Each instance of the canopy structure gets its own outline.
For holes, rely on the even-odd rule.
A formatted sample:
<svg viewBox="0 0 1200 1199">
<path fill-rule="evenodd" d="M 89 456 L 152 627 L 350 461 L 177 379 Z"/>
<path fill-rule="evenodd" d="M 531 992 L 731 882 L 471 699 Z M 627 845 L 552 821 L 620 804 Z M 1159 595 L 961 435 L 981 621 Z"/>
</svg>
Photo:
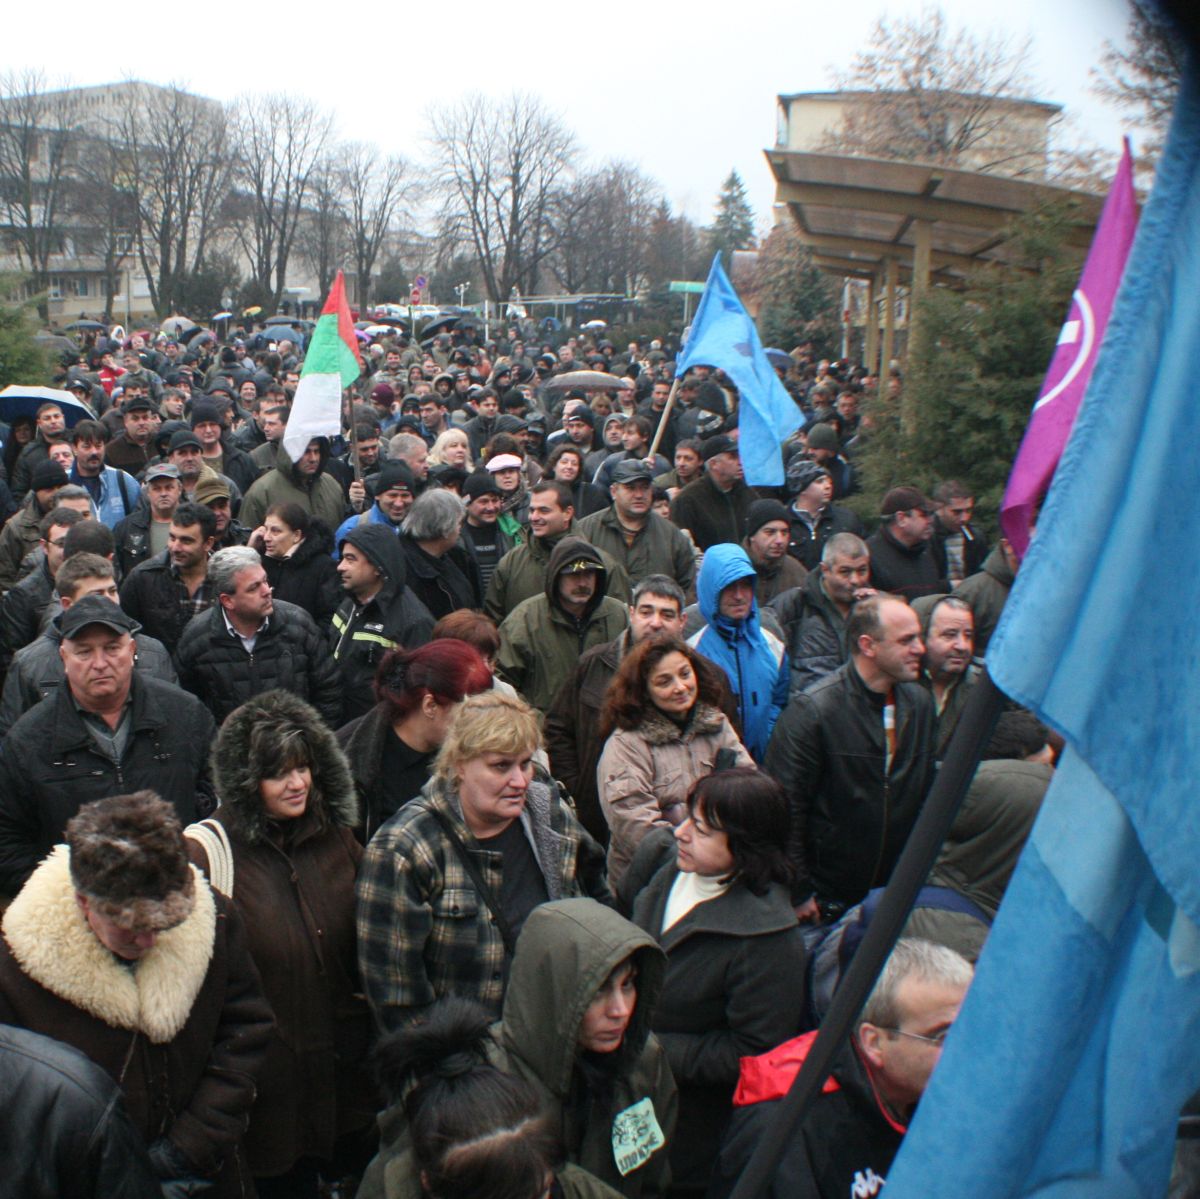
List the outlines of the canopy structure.
<svg viewBox="0 0 1200 1199">
<path fill-rule="evenodd" d="M 905 283 L 916 300 L 933 283 L 956 284 L 969 270 L 989 261 L 1003 261 L 1011 252 L 1003 242 L 1002 231 L 1015 217 L 1051 201 L 1073 201 L 1073 214 L 1066 241 L 1085 255 L 1103 204 L 1104 197 L 1034 181 L 933 165 L 773 148 L 764 152 L 776 180 L 776 202 L 787 207 L 803 241 L 812 249 L 817 266 L 834 275 L 868 281 L 868 311 L 874 311 L 876 298 L 885 297 L 883 363 L 891 359 L 896 288 Z M 868 320 L 865 358 L 872 363 L 877 357 L 877 322 Z"/>
</svg>

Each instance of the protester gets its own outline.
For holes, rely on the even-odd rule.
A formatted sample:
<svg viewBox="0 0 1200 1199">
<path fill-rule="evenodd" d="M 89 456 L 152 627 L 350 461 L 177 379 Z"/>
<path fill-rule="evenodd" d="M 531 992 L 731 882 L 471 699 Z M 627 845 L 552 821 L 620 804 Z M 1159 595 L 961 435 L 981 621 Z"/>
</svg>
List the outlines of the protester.
<svg viewBox="0 0 1200 1199">
<path fill-rule="evenodd" d="M 789 855 L 796 873 L 793 896 L 803 919 L 835 919 L 873 887 L 885 885 L 924 803 L 934 772 L 934 714 L 931 696 L 916 682 L 924 649 L 917 615 L 901 599 L 880 595 L 856 603 L 845 630 L 851 660 L 790 701 L 771 738 L 764 768 L 782 784 L 791 804 L 792 822 Z"/>
<path fill-rule="evenodd" d="M 608 738 L 598 762 L 597 783 L 601 807 L 611 832 L 607 863 L 611 882 L 616 886 L 643 838 L 655 827 L 675 827 L 685 819 L 687 798 L 695 782 L 715 769 L 752 765 L 752 760 L 720 707 L 720 680 L 715 670 L 700 654 L 677 638 L 655 638 L 636 646 L 620 665 L 609 688 L 601 721 L 601 735 Z"/>
<path fill-rule="evenodd" d="M 5 678 L 0 703 L 0 738 L 4 737 L 20 716 L 57 690 L 64 681 L 65 671 L 60 649 L 62 644 L 61 615 L 76 601 L 90 595 L 102 596 L 116 603 L 119 597 L 112 562 L 94 553 L 84 551 L 67 558 L 54 577 L 61 613 L 50 621 L 44 633 L 15 655 Z M 178 680 L 171 658 L 162 643 L 135 630 L 135 671 L 174 685 Z"/>
<path fill-rule="evenodd" d="M 597 768 L 606 737 L 601 732 L 601 718 L 607 691 L 623 659 L 641 641 L 655 637 L 680 637 L 683 631 L 684 594 L 675 581 L 662 575 L 648 575 L 635 586 L 629 609 L 629 627 L 613 640 L 585 651 L 571 676 L 559 690 L 547 714 L 545 731 L 553 772 L 572 795 L 581 822 L 593 837 L 607 846 L 610 830 L 600 806 L 597 784 Z"/>
<path fill-rule="evenodd" d="M 614 1199 L 618 1194 L 563 1160 L 561 1146 L 533 1086 L 506 1073 L 489 1059 L 496 1049 L 489 1013 L 468 1001 L 450 998 L 437 1002 L 424 1023 L 400 1030 L 383 1039 L 375 1058 L 392 1108 L 381 1117 L 385 1143 L 360 1186 L 357 1199 L 545 1199 L 548 1178 L 554 1177 L 551 1193 L 569 1199 Z"/>
<path fill-rule="evenodd" d="M 370 689 L 378 666 L 387 650 L 400 646 L 412 649 L 428 641 L 434 621 L 426 608 L 407 587 L 404 553 L 395 534 L 378 525 L 364 524 L 351 529 L 339 544 L 340 559 L 336 569 L 346 596 L 332 617 L 333 655 L 341 674 L 343 689 L 343 717 L 349 720 L 365 714 L 375 701 Z"/>
<path fill-rule="evenodd" d="M 687 639 L 689 645 L 723 669 L 735 694 L 743 743 L 757 762 L 762 760 L 773 728 L 788 695 L 789 671 L 783 642 L 761 626 L 755 591 L 757 574 L 746 552 L 738 545 L 719 544 L 706 552 L 697 585 L 699 608 L 706 625 Z"/>
<path fill-rule="evenodd" d="M 329 530 L 297 504 L 286 502 L 272 505 L 267 512 L 260 530 L 256 530 L 250 542 L 260 553 L 274 599 L 297 605 L 308 613 L 321 629 L 326 629 L 342 598 L 342 589 L 332 555 L 334 543 Z"/>
<path fill-rule="evenodd" d="M 498 659 L 498 671 L 539 711 L 545 712 L 572 670 L 580 654 L 589 647 L 611 640 L 626 626 L 628 618 L 625 605 L 608 594 L 608 572 L 600 552 L 581 538 L 569 537 L 560 540 L 550 555 L 543 594 L 521 602 L 500 624 L 501 647 Z"/>
<path fill-rule="evenodd" d="M 337 738 L 349 762 L 360 802 L 361 838 L 364 844 L 403 806 L 419 795 L 432 774 L 434 761 L 449 730 L 457 705 L 467 696 L 491 689 L 491 671 L 479 653 L 460 641 L 441 638 L 411 651 L 392 649 L 381 660 L 374 687 L 379 701 L 371 711 L 340 729 Z"/>
<path fill-rule="evenodd" d="M 701 777 L 687 798 L 687 815 L 668 843 L 644 840 L 622 888 L 632 897 L 632 921 L 656 938 L 667 955 L 666 982 L 651 1025 L 667 1055 L 680 1095 L 679 1128 L 670 1152 L 674 1195 L 704 1195 L 728 1117 L 741 1059 L 773 1048 L 803 1028 L 798 998 L 806 987 L 806 953 L 790 898 L 791 871 L 786 858 L 789 807 L 779 785 L 758 770 L 738 768 Z M 650 861 L 662 865 L 646 879 Z"/>
<path fill-rule="evenodd" d="M 832 1075 L 789 1140 L 766 1193 L 772 1199 L 840 1199 L 884 1193 L 886 1177 L 915 1109 L 940 1058 L 944 1040 L 956 1018 L 973 974 L 969 963 L 949 949 L 916 939 L 897 942 L 859 1017 L 850 1040 L 835 1056 Z M 734 1100 L 734 1115 L 718 1156 L 716 1179 L 708 1193 L 711 1199 L 728 1199 L 811 1048 L 817 1034 L 806 1033 L 760 1056 L 744 1058 Z"/>
<path fill-rule="evenodd" d="M 245 1153 L 260 1199 L 317 1199 L 319 1175 L 331 1183 L 362 1168 L 371 1150 L 374 1104 L 366 1066 L 371 1024 L 358 977 L 354 917 L 354 885 L 361 849 L 352 831 L 358 822 L 356 795 L 346 762 L 318 712 L 285 690 L 263 692 L 232 712 L 223 725 L 213 751 L 214 781 L 220 804 L 211 821 L 189 829 L 189 855 L 219 890 L 223 885 L 244 921 L 248 946 L 276 1021 L 245 1135 Z"/>
<path fill-rule="evenodd" d="M 342 710 L 341 680 L 324 636 L 308 613 L 294 605 L 275 601 L 258 552 L 241 545 L 218 551 L 208 562 L 208 582 L 214 602 L 210 608 L 187 624 L 175 652 L 181 687 L 195 695 L 211 711 L 218 725 L 236 708 L 261 692 L 281 688 L 312 704 L 331 728 L 340 727 Z"/>
<path fill-rule="evenodd" d="M 0 752 L 0 893 L 14 895 L 42 857 L 58 842 L 69 819 L 88 801 L 121 793 L 130 786 L 155 790 L 186 823 L 212 808 L 207 754 L 216 730 L 210 713 L 195 698 L 177 688 L 134 672 L 136 622 L 104 596 L 88 596 L 71 605 L 61 616 L 61 654 L 67 683 L 28 711 L 12 726 Z"/>
<path fill-rule="evenodd" d="M 377 1024 L 385 1032 L 399 1027 L 448 994 L 473 999 L 498 1015 L 517 938 L 529 913 L 546 900 L 583 894 L 608 900 L 602 852 L 581 827 L 552 781 L 535 779 L 532 757 L 541 740 L 536 715 L 526 704 L 491 691 L 469 697 L 461 703 L 437 757 L 434 775 L 423 795 L 404 806 L 381 828 L 368 845 L 358 882 L 358 950 L 364 985 Z"/>
<path fill-rule="evenodd" d="M 65 838 L 41 863 L 4 914 L 0 961 L 0 1022 L 54 1037 L 80 1050 L 117 1081 L 165 1194 L 204 1193 L 214 1199 L 240 1199 L 252 1185 L 239 1147 L 274 1021 L 246 946 L 245 930 L 237 911 L 189 865 L 181 825 L 171 806 L 149 791 L 116 795 L 87 805 L 66 825 Z"/>
</svg>

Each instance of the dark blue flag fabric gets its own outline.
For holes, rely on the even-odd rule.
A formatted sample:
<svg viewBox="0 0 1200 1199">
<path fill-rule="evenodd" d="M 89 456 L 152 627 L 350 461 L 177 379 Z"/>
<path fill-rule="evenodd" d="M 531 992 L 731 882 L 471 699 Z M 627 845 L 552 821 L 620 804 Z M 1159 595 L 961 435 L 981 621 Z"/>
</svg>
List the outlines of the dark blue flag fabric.
<svg viewBox="0 0 1200 1199">
<path fill-rule="evenodd" d="M 738 423 L 740 456 L 746 481 L 751 485 L 780 486 L 786 481 L 781 454 L 783 441 L 799 427 L 803 416 L 780 381 L 765 354 L 756 327 L 745 310 L 716 255 L 684 349 L 677 359 L 676 374 L 681 375 L 693 365 L 708 365 L 723 370 L 738 389 L 740 400 Z"/>
<path fill-rule="evenodd" d="M 1200 503 L 1200 88 L 1189 70 L 1093 376 L 987 660 L 999 687 L 1061 731 L 1067 750 L 980 960 L 977 976 L 887 1184 L 887 1199 L 1163 1196 L 1166 1190 L 1179 1108 L 1200 1088 L 1200 798 Z"/>
</svg>

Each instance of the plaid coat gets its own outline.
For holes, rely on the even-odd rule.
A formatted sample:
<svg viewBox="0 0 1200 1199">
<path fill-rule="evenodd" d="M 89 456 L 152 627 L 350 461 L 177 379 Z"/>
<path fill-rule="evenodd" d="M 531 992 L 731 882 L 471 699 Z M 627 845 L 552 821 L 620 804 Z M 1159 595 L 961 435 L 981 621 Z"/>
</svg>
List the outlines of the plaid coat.
<svg viewBox="0 0 1200 1199">
<path fill-rule="evenodd" d="M 405 1024 L 438 998 L 451 994 L 475 1000 L 499 1017 L 505 982 L 505 950 L 499 929 L 433 812 L 447 816 L 496 897 L 501 893 L 503 855 L 482 849 L 464 822 L 456 792 L 433 779 L 420 797 L 405 805 L 375 835 L 366 849 L 357 881 L 357 922 L 359 965 L 367 997 L 379 1028 L 387 1032 Z M 521 821 L 542 872 L 550 900 L 586 895 L 611 904 L 602 850 L 580 824 L 552 780 L 532 782 Z"/>
</svg>

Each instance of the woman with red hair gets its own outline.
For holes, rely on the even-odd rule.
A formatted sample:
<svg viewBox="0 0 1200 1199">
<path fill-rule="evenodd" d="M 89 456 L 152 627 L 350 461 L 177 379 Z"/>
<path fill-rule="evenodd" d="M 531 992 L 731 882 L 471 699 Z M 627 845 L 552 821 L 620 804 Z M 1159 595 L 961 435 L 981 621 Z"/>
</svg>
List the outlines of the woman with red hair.
<svg viewBox="0 0 1200 1199">
<path fill-rule="evenodd" d="M 349 761 L 362 807 L 362 841 L 366 844 L 377 829 L 401 807 L 417 796 L 430 777 L 437 752 L 444 740 L 456 707 L 466 697 L 492 688 L 492 675 L 481 653 L 463 641 L 447 638 L 433 641 L 414 650 L 393 649 L 382 658 L 375 679 L 376 705 L 370 712 L 343 727 L 336 736 Z"/>
</svg>

